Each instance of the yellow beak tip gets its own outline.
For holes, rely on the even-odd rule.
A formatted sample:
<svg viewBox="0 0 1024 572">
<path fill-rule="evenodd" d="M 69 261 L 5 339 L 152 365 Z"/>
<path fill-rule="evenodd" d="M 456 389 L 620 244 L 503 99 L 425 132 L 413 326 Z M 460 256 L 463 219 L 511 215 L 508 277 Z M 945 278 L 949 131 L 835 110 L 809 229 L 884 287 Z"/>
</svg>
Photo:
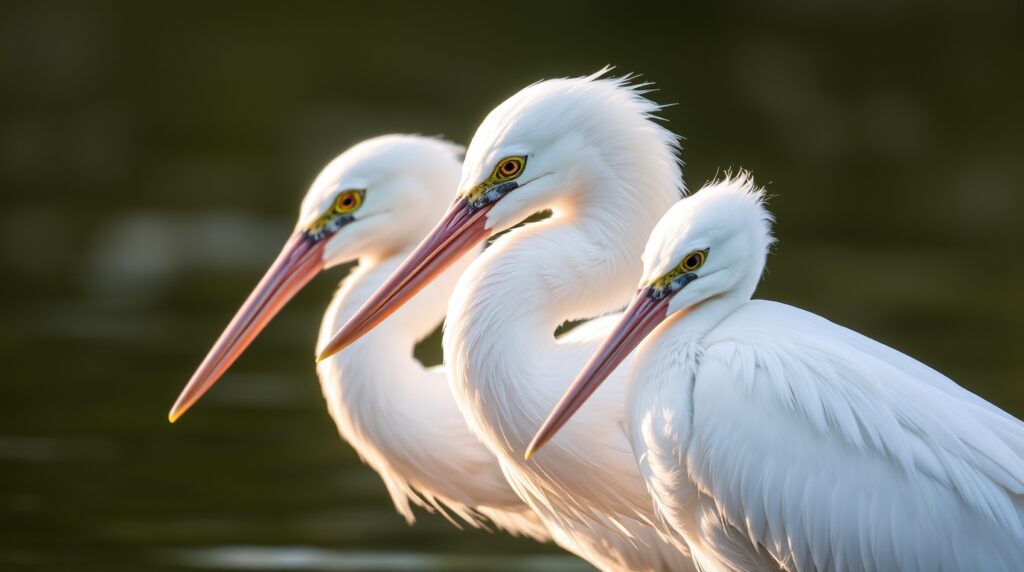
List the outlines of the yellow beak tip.
<svg viewBox="0 0 1024 572">
<path fill-rule="evenodd" d="M 172 410 L 168 415 L 168 421 L 172 424 L 176 422 L 181 416 L 183 412 Z"/>
<path fill-rule="evenodd" d="M 333 356 L 340 351 L 336 349 L 332 349 L 328 347 L 324 349 L 317 355 L 316 359 L 316 363 L 320 363 L 328 359 Z"/>
</svg>

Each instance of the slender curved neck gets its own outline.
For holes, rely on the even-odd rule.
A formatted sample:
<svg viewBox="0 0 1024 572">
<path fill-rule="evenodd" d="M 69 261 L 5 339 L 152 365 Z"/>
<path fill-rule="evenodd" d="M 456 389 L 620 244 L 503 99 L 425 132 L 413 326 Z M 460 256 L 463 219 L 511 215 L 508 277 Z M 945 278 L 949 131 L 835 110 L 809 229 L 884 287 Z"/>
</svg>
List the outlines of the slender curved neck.
<svg viewBox="0 0 1024 572">
<path fill-rule="evenodd" d="M 357 390 L 360 396 L 377 395 L 382 400 L 388 399 L 395 386 L 421 382 L 426 369 L 413 355 L 414 346 L 433 331 L 443 320 L 446 307 L 460 272 L 474 257 L 468 255 L 466 260 L 456 264 L 380 325 L 342 352 L 318 365 L 321 382 L 333 413 L 339 397 L 346 400 L 354 398 L 343 394 Z M 382 259 L 364 258 L 345 280 L 333 299 L 323 319 L 318 344 L 323 345 L 384 282 L 408 255 L 412 248 Z"/>
<path fill-rule="evenodd" d="M 441 296 L 449 297 L 454 287 L 454 281 L 441 277 L 423 292 L 424 296 L 415 297 L 392 316 L 357 342 L 360 351 L 344 352 L 340 356 L 352 355 L 379 347 L 389 354 L 404 353 L 434 329 L 444 317 L 444 305 L 431 304 L 432 299 Z M 412 250 L 408 249 L 382 259 L 372 258 L 361 258 L 357 267 L 343 280 L 324 317 L 318 343 L 325 343 L 360 307 L 386 280 Z"/>
<path fill-rule="evenodd" d="M 592 317 L 621 308 L 636 289 L 642 272 L 641 254 L 646 240 L 655 223 L 677 197 L 675 189 L 629 189 L 621 180 L 605 178 L 576 193 L 571 208 L 556 209 L 554 218 L 526 226 L 499 239 L 464 274 L 449 307 L 449 323 L 445 332 L 445 355 L 455 369 L 449 369 L 452 384 L 462 399 L 485 404 L 489 419 L 477 425 L 500 429 L 502 441 L 521 449 L 575 374 L 567 370 L 583 365 L 561 353 L 568 350 L 554 338 L 554 329 L 565 320 Z M 623 204 L 623 197 L 634 197 L 628 204 Z"/>
<path fill-rule="evenodd" d="M 541 319 L 549 338 L 555 328 L 566 320 L 591 318 L 621 308 L 635 290 L 642 274 L 641 254 L 650 232 L 661 216 L 678 197 L 673 192 L 661 193 L 631 187 L 626 181 L 612 177 L 597 178 L 581 185 L 563 203 L 554 205 L 552 218 L 509 234 L 484 255 L 489 271 L 482 273 L 479 289 L 500 292 L 500 299 L 516 300 L 514 308 L 531 309 L 533 316 Z M 528 313 L 520 310 L 516 315 L 522 316 Z"/>
</svg>

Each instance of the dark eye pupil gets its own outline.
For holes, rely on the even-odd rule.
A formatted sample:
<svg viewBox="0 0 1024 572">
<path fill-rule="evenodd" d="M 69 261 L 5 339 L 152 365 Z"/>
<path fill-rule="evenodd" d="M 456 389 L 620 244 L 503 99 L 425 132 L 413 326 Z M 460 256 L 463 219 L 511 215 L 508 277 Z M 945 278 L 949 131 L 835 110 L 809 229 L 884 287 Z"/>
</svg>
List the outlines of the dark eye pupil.
<svg viewBox="0 0 1024 572">
<path fill-rule="evenodd" d="M 515 163 L 511 161 L 504 163 L 502 170 L 507 174 L 509 174 L 515 171 Z"/>
<path fill-rule="evenodd" d="M 346 206 L 351 206 L 354 201 L 351 197 L 347 197 L 343 199 L 343 205 Z"/>
<path fill-rule="evenodd" d="M 686 266 L 689 268 L 694 268 L 699 265 L 700 260 L 697 255 L 691 255 L 686 262 Z"/>
</svg>

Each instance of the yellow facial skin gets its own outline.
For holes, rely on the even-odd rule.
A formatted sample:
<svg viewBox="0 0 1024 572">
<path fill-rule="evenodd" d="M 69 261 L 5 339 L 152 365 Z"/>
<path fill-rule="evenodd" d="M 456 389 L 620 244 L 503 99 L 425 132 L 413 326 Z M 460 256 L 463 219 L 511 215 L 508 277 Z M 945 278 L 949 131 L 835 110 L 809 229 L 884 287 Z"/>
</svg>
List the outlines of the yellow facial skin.
<svg viewBox="0 0 1024 572">
<path fill-rule="evenodd" d="M 515 187 L 515 183 L 509 185 L 525 170 L 526 156 L 512 156 L 499 160 L 488 178 L 465 193 L 462 197 L 473 205 L 481 206 L 493 202 Z M 498 191 L 496 194 L 491 191 Z"/>
<path fill-rule="evenodd" d="M 365 196 L 365 190 L 359 189 L 353 189 L 340 193 L 330 207 L 307 227 L 306 233 L 316 239 L 322 238 L 325 234 L 335 232 L 345 223 L 351 220 L 353 213 L 362 206 Z"/>
<path fill-rule="evenodd" d="M 665 274 L 640 286 L 649 289 L 654 297 L 661 298 L 677 290 L 696 277 L 693 273 L 705 263 L 710 249 L 704 249 L 689 253 L 675 267 Z"/>
</svg>

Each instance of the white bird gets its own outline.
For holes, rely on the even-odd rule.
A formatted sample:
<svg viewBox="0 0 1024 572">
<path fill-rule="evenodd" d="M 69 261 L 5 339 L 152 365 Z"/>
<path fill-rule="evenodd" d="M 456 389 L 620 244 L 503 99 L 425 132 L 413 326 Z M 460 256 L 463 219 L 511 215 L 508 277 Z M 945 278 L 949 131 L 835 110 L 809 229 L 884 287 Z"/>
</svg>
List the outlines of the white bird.
<svg viewBox="0 0 1024 572">
<path fill-rule="evenodd" d="M 410 524 L 415 520 L 410 504 L 455 514 L 474 527 L 487 526 L 481 515 L 509 532 L 545 540 L 548 531 L 513 492 L 494 457 L 471 432 L 459 412 L 442 370 L 425 367 L 413 357 L 413 347 L 442 321 L 447 300 L 471 256 L 439 277 L 429 290 L 345 354 L 318 364 L 318 373 L 328 408 L 341 435 L 382 478 L 397 510 Z M 437 139 L 417 136 L 389 135 L 360 142 L 329 163 L 312 184 L 303 202 L 294 235 L 207 356 L 169 413 L 172 423 L 211 387 L 281 308 L 321 270 L 356 260 L 359 264 L 334 297 L 322 322 L 321 337 L 331 334 L 373 292 L 426 233 L 441 214 L 459 180 L 461 147 Z"/>
<path fill-rule="evenodd" d="M 572 550 L 604 570 L 687 570 L 692 566 L 686 547 L 665 541 L 653 521 L 653 505 L 625 435 L 624 375 L 598 396 L 599 404 L 531 464 L 522 457 L 533 431 L 555 404 L 567 381 L 582 366 L 613 323 L 606 318 L 556 340 L 554 330 L 567 319 L 592 318 L 620 308 L 629 298 L 642 269 L 639 259 L 646 237 L 662 214 L 682 195 L 676 138 L 651 117 L 660 108 L 624 79 L 601 79 L 602 72 L 590 77 L 544 81 L 527 87 L 494 109 L 481 124 L 468 149 L 458 197 L 446 216 L 386 283 L 323 348 L 322 357 L 341 350 L 409 300 L 447 266 L 494 233 L 507 229 L 535 212 L 551 209 L 552 218 L 524 226 L 498 239 L 464 273 L 449 304 L 444 341 L 445 360 L 455 396 L 472 429 L 499 458 L 509 481 L 549 527 L 567 536 Z"/>
<path fill-rule="evenodd" d="M 637 345 L 626 406 L 634 451 L 662 516 L 688 540 L 696 559 L 714 570 L 953 570 L 1020 571 L 1024 565 L 1024 423 L 923 364 L 897 351 L 809 312 L 779 303 L 752 299 L 770 246 L 772 217 L 763 205 L 763 194 L 744 173 L 705 188 L 672 208 L 654 230 L 644 254 L 644 274 L 639 291 L 617 327 L 578 378 L 532 444 L 531 451 L 543 444 Z"/>
</svg>

